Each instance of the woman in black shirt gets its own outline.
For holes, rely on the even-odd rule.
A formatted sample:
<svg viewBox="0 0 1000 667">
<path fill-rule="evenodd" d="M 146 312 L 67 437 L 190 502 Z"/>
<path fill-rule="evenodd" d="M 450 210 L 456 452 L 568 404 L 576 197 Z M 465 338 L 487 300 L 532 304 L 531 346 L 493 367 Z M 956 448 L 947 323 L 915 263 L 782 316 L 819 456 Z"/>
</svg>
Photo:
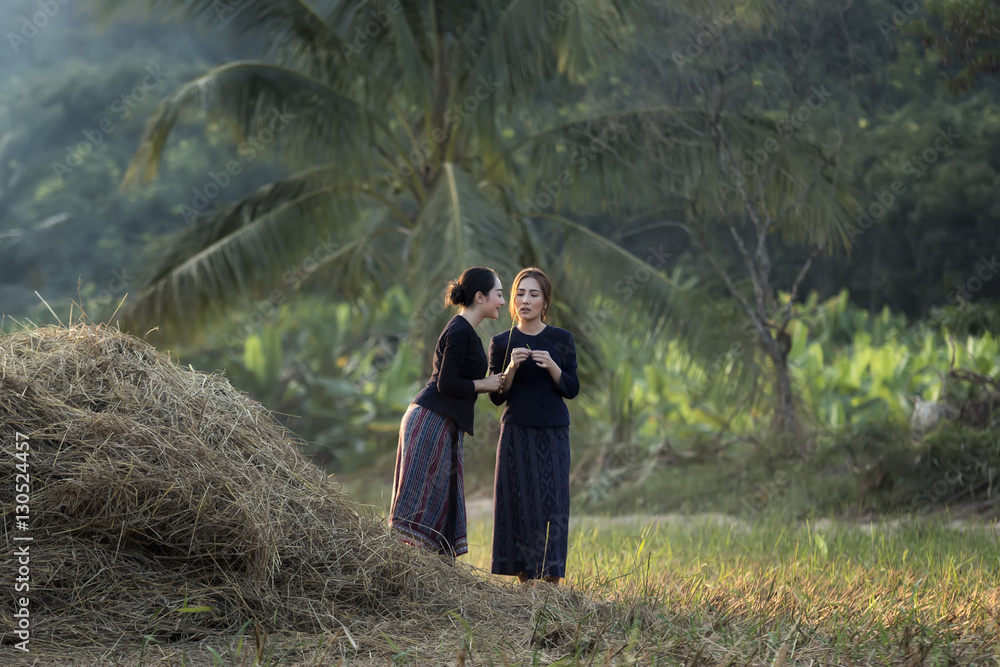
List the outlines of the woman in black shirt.
<svg viewBox="0 0 1000 667">
<path fill-rule="evenodd" d="M 518 274 L 512 286 L 511 315 L 518 322 L 517 327 L 493 337 L 490 346 L 490 369 L 494 374 L 503 370 L 504 383 L 500 390 L 489 394 L 493 404 L 507 404 L 502 415 L 495 474 L 492 574 L 517 575 L 521 582 L 541 578 L 557 584 L 564 577 L 568 545 L 570 450 L 569 445 L 569 415 L 564 400 L 574 398 L 579 392 L 575 345 L 572 333 L 545 323 L 552 301 L 550 280 L 540 269 L 528 268 Z"/>
<path fill-rule="evenodd" d="M 466 270 L 458 280 L 449 285 L 445 303 L 460 306 L 459 313 L 452 318 L 439 337 L 435 350 L 432 374 L 427 384 L 414 399 L 402 417 L 388 522 L 404 542 L 453 557 L 468 553 L 462 457 L 463 432 L 473 435 L 474 404 L 479 394 L 499 390 L 501 381 L 499 374 L 486 377 L 487 357 L 475 328 L 486 318 L 497 319 L 504 305 L 501 282 L 493 269 L 473 267 Z"/>
</svg>

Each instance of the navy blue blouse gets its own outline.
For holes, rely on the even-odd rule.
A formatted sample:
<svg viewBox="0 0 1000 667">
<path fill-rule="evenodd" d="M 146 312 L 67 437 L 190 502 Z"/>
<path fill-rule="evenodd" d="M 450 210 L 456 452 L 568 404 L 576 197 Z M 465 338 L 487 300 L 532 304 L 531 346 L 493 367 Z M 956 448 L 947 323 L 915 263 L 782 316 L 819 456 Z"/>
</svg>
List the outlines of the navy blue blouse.
<svg viewBox="0 0 1000 667">
<path fill-rule="evenodd" d="M 516 328 L 497 335 L 491 339 L 489 356 L 491 374 L 501 373 L 510 361 L 508 350 L 508 334 L 510 338 L 510 350 L 528 346 L 532 350 L 546 350 L 562 372 L 560 383 L 555 383 L 547 370 L 540 368 L 530 359 L 522 362 L 514 374 L 510 389 L 505 393 L 499 392 L 490 393 L 490 399 L 496 405 L 507 404 L 500 421 L 519 425 L 547 427 L 570 425 L 569 414 L 564 399 L 572 399 L 579 393 L 575 344 L 572 334 L 567 330 L 548 325 L 537 335 L 524 334 Z"/>
<path fill-rule="evenodd" d="M 475 380 L 485 378 L 487 368 L 487 358 L 481 339 L 470 322 L 460 315 L 455 315 L 439 336 L 435 349 L 432 373 L 427 385 L 418 393 L 413 402 L 446 417 L 454 419 L 461 430 L 473 436 L 474 406 L 478 395 L 475 390 Z"/>
</svg>

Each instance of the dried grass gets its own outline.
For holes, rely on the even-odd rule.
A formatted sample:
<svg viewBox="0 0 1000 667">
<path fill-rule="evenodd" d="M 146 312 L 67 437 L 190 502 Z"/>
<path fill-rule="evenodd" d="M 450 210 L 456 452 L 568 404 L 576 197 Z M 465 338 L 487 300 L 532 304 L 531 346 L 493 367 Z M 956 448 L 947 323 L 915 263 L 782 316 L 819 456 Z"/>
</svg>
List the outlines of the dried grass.
<svg viewBox="0 0 1000 667">
<path fill-rule="evenodd" d="M 80 647 L 137 646 L 150 636 L 160 644 L 232 636 L 247 625 L 272 632 L 335 635 L 355 656 L 388 651 L 386 636 L 398 645 L 438 651 L 466 633 L 513 653 L 548 647 L 564 649 L 580 631 L 563 621 L 556 636 L 539 638 L 535 618 L 542 596 L 494 584 L 464 567 L 399 543 L 377 520 L 359 512 L 338 486 L 299 453 L 298 442 L 259 404 L 232 387 L 224 377 L 186 369 L 141 340 L 105 326 L 80 325 L 23 330 L 0 338 L 0 495 L 4 563 L 11 563 L 15 535 L 30 535 L 31 650 L 51 656 L 79 657 Z M 30 529 L 14 531 L 15 431 L 30 435 Z M 11 656 L 15 567 L 0 570 L 0 646 Z M 573 591 L 549 590 L 545 594 L 566 608 L 586 613 L 591 603 Z M 212 611 L 181 611 L 206 606 Z"/>
</svg>

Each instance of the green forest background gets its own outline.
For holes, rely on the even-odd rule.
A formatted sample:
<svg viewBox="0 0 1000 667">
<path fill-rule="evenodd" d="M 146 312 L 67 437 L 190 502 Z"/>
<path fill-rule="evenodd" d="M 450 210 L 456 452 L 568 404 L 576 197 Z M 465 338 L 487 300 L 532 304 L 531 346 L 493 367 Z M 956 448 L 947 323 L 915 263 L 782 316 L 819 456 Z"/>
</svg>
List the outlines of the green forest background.
<svg viewBox="0 0 1000 667">
<path fill-rule="evenodd" d="M 94 323 L 124 317 L 129 329 L 199 370 L 223 372 L 305 440 L 308 453 L 366 501 L 386 502 L 400 416 L 427 377 L 434 338 L 449 315 L 440 305 L 445 282 L 467 265 L 489 263 L 508 285 L 518 267 L 536 262 L 555 279 L 555 323 L 574 331 L 580 348 L 582 392 L 571 404 L 575 507 L 589 511 L 697 511 L 867 514 L 873 512 L 995 512 L 1000 454 L 995 424 L 1000 226 L 1000 88 L 990 75 L 956 88 L 957 65 L 944 65 L 925 37 L 935 24 L 922 5 L 911 12 L 892 2 L 593 3 L 643 7 L 644 20 L 618 23 L 606 52 L 594 46 L 607 31 L 581 19 L 586 3 L 564 3 L 536 16 L 537 30 L 502 25 L 480 39 L 512 42 L 502 53 L 524 87 L 511 102 L 492 94 L 472 111 L 467 97 L 448 142 L 427 142 L 443 108 L 406 68 L 398 25 L 336 50 L 345 63 L 274 55 L 286 28 L 231 5 L 207 2 L 195 20 L 167 22 L 131 14 L 102 25 L 103 2 L 11 0 L 5 3 L 0 110 L 0 305 L 6 330 L 70 319 L 78 303 Z M 372 115 L 323 101 L 258 150 L 243 143 L 262 121 L 235 103 L 245 95 L 299 100 L 316 79 L 363 97 Z M 475 437 L 465 439 L 467 489 L 489 494 L 500 412 L 480 399 Z M 321 187 L 372 194 L 274 213 L 321 177 Z M 178 118 L 154 156 L 142 142 L 163 100 Z M 227 63 L 259 60 L 311 73 L 307 84 L 284 71 L 215 70 Z M 400 153 L 381 157 L 366 142 L 377 114 Z M 544 53 L 548 41 L 591 57 L 550 63 L 510 55 Z M 373 18 L 343 16 L 344 25 L 390 25 L 394 3 L 369 3 Z M 913 422 L 914 407 L 928 401 L 948 417 L 936 426 Z M 149 297 L 148 282 L 167 275 L 182 287 Z M 479 328 L 484 339 L 511 326 L 507 314 Z M 198 99 L 175 92 L 205 74 Z M 269 215 L 272 221 L 231 243 L 234 233 Z M 754 220 L 764 212 L 776 220 L 761 236 Z M 38 11 L 50 11 L 41 28 L 25 28 Z"/>
</svg>

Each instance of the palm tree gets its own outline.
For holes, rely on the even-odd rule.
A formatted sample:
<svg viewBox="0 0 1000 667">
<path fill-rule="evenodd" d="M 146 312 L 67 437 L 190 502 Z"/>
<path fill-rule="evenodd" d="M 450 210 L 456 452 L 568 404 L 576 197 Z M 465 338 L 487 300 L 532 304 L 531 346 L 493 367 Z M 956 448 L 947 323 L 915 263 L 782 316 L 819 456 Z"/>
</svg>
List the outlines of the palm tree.
<svg viewBox="0 0 1000 667">
<path fill-rule="evenodd" d="M 580 332 L 585 356 L 587 334 L 612 320 L 619 335 L 637 326 L 681 339 L 695 358 L 708 358 L 728 344 L 710 318 L 696 316 L 701 294 L 670 279 L 667 261 L 635 253 L 566 215 L 567 211 L 632 211 L 672 195 L 661 184 L 712 164 L 712 135 L 703 131 L 712 109 L 695 105 L 638 105 L 623 109 L 615 100 L 595 101 L 568 116 L 554 113 L 551 97 L 614 63 L 646 3 L 633 0 L 503 0 L 406 2 L 395 0 L 305 2 L 301 0 L 150 0 L 143 5 L 205 26 L 264 36 L 270 47 L 267 61 L 227 63 L 180 87 L 161 103 L 124 178 L 123 188 L 148 182 L 155 176 L 171 130 L 185 112 L 201 109 L 233 130 L 242 157 L 272 150 L 292 173 L 237 202 L 198 212 L 125 314 L 125 322 L 183 331 L 185 321 L 205 315 L 247 293 L 271 289 L 304 257 L 319 256 L 321 267 L 308 272 L 353 299 L 374 297 L 393 284 L 409 285 L 416 309 L 415 333 L 435 333 L 442 317 L 438 303 L 445 280 L 471 264 L 490 265 L 510 277 L 520 265 L 546 265 L 560 286 L 561 319 Z M 769 123 L 734 112 L 710 119 L 736 142 L 757 143 Z M 676 158 L 667 166 L 638 150 L 651 123 L 677 140 Z M 214 173 L 216 197 L 241 166 L 236 161 Z M 798 196 L 785 180 L 772 189 L 774 206 Z M 135 2 L 96 0 L 108 16 Z M 621 283 L 640 274 L 646 277 L 622 301 Z"/>
<path fill-rule="evenodd" d="M 635 130 L 622 133 L 618 154 L 629 154 L 628 162 L 662 194 L 661 205 L 642 216 L 641 229 L 679 229 L 709 266 L 742 333 L 733 335 L 733 346 L 710 361 L 706 387 L 721 379 L 724 385 L 733 376 L 712 370 L 732 366 L 749 381 L 732 383 L 725 402 L 740 401 L 762 377 L 745 371 L 762 369 L 767 379 L 774 431 L 799 432 L 802 424 L 788 359 L 792 344 L 789 326 L 804 282 L 817 257 L 850 245 L 864 231 L 850 222 L 847 212 L 859 208 L 851 192 L 847 152 L 854 124 L 832 100 L 864 65 L 848 33 L 835 27 L 842 24 L 850 5 L 781 0 L 757 5 L 749 19 L 723 37 L 720 26 L 703 28 L 693 49 L 678 51 L 675 43 L 669 58 L 679 71 L 659 78 L 672 83 L 671 99 L 688 101 L 638 115 Z M 802 248 L 798 268 L 780 296 L 770 246 L 778 235 Z M 849 55 L 819 61 L 822 79 L 795 61 L 805 52 L 824 48 Z M 695 24 L 685 3 L 663 3 L 661 24 Z M 731 13 L 716 20 L 716 24 L 737 22 Z M 758 19 L 770 24 L 772 32 L 758 30 Z M 708 37 L 710 50 L 699 47 Z"/>
</svg>

